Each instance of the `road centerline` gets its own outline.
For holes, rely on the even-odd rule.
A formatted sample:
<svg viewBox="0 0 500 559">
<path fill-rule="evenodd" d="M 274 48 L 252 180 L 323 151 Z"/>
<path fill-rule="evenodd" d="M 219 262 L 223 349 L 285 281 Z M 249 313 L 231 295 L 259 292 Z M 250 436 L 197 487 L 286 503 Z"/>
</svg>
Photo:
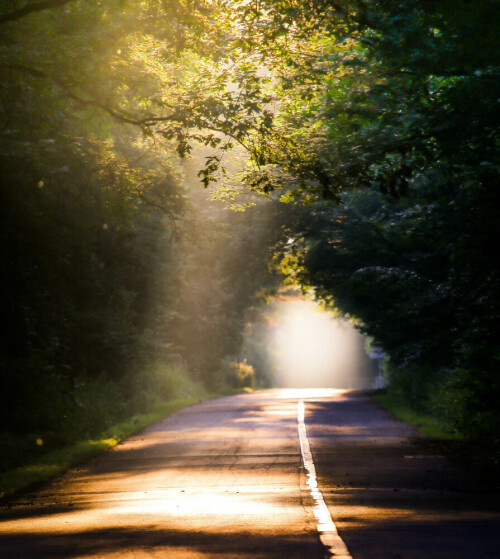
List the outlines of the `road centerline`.
<svg viewBox="0 0 500 559">
<path fill-rule="evenodd" d="M 320 539 L 322 543 L 328 550 L 331 556 L 340 559 L 353 559 L 339 534 L 324 500 L 322 493 L 318 486 L 316 472 L 305 425 L 305 405 L 303 400 L 298 400 L 297 413 L 298 430 L 302 459 L 308 476 L 307 485 L 314 503 L 313 512 L 316 519 L 316 524 Z"/>
</svg>

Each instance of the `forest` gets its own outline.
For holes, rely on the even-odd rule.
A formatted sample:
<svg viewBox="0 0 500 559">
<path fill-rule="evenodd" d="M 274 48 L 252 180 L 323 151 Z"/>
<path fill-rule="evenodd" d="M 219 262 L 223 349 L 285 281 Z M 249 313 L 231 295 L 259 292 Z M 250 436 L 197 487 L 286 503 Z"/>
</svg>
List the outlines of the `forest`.
<svg viewBox="0 0 500 559">
<path fill-rule="evenodd" d="M 114 423 L 177 396 L 273 385 L 273 375 L 243 343 L 248 324 L 263 322 L 263 307 L 284 286 L 295 286 L 348 318 L 386 354 L 387 391 L 405 405 L 440 418 L 450 431 L 499 449 L 499 293 L 498 244 L 500 83 L 498 2 L 494 0 L 307 0 L 4 0 L 0 9 L 0 153 L 2 262 L 1 289 L 4 328 L 0 358 L 0 469 L 8 469 L 35 453 L 37 440 L 52 448 L 95 435 Z"/>
</svg>

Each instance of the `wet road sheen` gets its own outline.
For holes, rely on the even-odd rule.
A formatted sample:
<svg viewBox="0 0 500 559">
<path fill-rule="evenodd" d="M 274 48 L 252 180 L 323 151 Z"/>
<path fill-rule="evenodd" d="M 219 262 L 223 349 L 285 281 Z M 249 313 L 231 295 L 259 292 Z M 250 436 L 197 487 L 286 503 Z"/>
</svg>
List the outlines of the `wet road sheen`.
<svg viewBox="0 0 500 559">
<path fill-rule="evenodd" d="M 469 482 L 464 492 L 462 473 L 451 467 L 445 459 L 423 449 L 411 428 L 394 421 L 361 393 L 329 390 L 273 390 L 221 398 L 184 409 L 124 442 L 107 454 L 78 467 L 30 497 L 0 511 L 0 558 L 169 558 L 174 559 L 223 558 L 323 558 L 335 553 L 355 559 L 449 559 L 498 557 L 500 522 L 495 497 Z M 304 401 L 303 416 L 319 491 L 333 522 L 329 533 L 340 537 L 333 543 L 322 535 L 317 512 L 318 502 L 310 487 L 310 464 L 304 468 L 298 425 L 300 402 Z"/>
</svg>

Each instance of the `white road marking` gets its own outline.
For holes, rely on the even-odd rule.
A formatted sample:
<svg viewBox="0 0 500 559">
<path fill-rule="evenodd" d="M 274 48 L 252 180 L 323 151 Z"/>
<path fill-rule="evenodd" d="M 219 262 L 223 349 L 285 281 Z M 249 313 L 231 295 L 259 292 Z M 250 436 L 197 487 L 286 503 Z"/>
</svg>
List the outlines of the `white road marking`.
<svg viewBox="0 0 500 559">
<path fill-rule="evenodd" d="M 315 468 L 306 430 L 305 419 L 305 411 L 304 400 L 298 401 L 298 431 L 302 457 L 305 468 L 307 472 L 308 478 L 307 484 L 309 488 L 311 496 L 315 503 L 313 510 L 320 539 L 324 546 L 327 547 L 331 556 L 337 559 L 353 559 L 338 532 L 323 498 L 321 491 L 318 486 Z"/>
</svg>

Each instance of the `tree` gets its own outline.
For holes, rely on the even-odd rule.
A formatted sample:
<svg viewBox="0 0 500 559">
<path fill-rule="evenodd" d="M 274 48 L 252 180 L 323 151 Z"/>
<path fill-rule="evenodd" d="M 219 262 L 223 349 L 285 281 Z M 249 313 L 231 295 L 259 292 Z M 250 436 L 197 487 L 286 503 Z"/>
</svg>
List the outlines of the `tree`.
<svg viewBox="0 0 500 559">
<path fill-rule="evenodd" d="M 150 362 L 185 361 L 207 385 L 217 386 L 221 357 L 238 351 L 245 310 L 255 302 L 255 292 L 271 282 L 264 260 L 269 246 L 279 234 L 279 223 L 274 230 L 263 210 L 209 225 L 210 210 L 194 201 L 180 162 L 194 142 L 224 148 L 230 135 L 241 142 L 245 131 L 255 127 L 265 110 L 257 105 L 249 109 L 257 82 L 245 92 L 225 91 L 234 76 L 218 58 L 210 6 L 159 2 L 108 2 L 97 3 L 75 2 L 28 4 L 0 14 L 0 86 L 2 214 L 2 302 L 10 332 L 3 338 L 0 381 L 2 425 L 21 436 L 42 432 L 51 443 L 97 432 L 122 414 L 135 411 L 158 398 Z M 233 239 L 230 227 L 239 235 L 248 233 L 251 214 L 264 245 Z M 238 252 L 251 244 L 255 259 L 245 260 Z M 195 345 L 188 340 L 188 331 L 197 336 Z M 208 185 L 211 173 L 202 176 Z"/>
<path fill-rule="evenodd" d="M 234 170 L 246 188 L 285 202 L 303 202 L 305 215 L 286 236 L 304 240 L 296 256 L 298 279 L 360 319 L 401 368 L 423 359 L 431 367 L 453 372 L 465 401 L 481 425 L 479 406 L 486 384 L 496 395 L 493 328 L 497 320 L 498 269 L 491 257 L 498 241 L 498 136 L 500 84 L 496 53 L 496 1 L 484 0 L 473 8 L 468 1 L 383 0 L 323 1 L 250 0 L 246 2 L 74 1 L 41 0 L 5 8 L 0 14 L 0 119 L 5 191 L 7 264 L 17 270 L 5 289 L 19 293 L 9 312 L 29 334 L 30 351 L 43 361 L 70 365 L 65 359 L 79 331 L 114 331 L 105 344 L 101 336 L 94 361 L 80 353 L 78 370 L 97 371 L 103 363 L 119 363 L 130 347 L 141 347 L 154 329 L 157 346 L 188 349 L 189 343 L 177 333 L 191 328 L 203 342 L 192 360 L 205 364 L 216 339 L 222 352 L 237 347 L 243 312 L 253 305 L 258 288 L 271 282 L 263 266 L 270 247 L 286 238 L 273 201 L 212 228 L 203 205 L 186 207 L 176 173 L 180 158 L 191 155 L 198 144 L 208 148 L 198 176 L 207 188 L 220 178 L 228 182 L 227 199 L 243 187 L 223 175 Z M 157 312 L 151 308 L 153 285 L 164 272 L 173 282 Z M 178 223 L 187 210 L 200 225 L 197 238 Z M 107 313 L 72 313 L 82 296 Z M 230 163 L 236 146 L 249 156 L 243 171 Z M 187 280 L 198 302 L 191 308 L 174 301 L 189 299 L 180 284 Z M 46 289 L 62 276 L 73 280 L 63 289 Z M 255 254 L 255 268 L 241 257 L 242 250 Z M 161 242 L 169 249 L 156 261 Z M 26 309 L 21 319 L 14 316 L 18 307 Z M 225 248 L 220 255 L 213 246 L 218 243 Z M 52 293 L 61 304 L 51 304 Z M 209 369 L 216 371 L 215 355 Z"/>
<path fill-rule="evenodd" d="M 498 346 L 492 335 L 498 316 L 498 266 L 492 256 L 500 233 L 494 214 L 498 205 L 498 138 L 500 81 L 494 43 L 499 26 L 490 23 L 496 4 L 487 0 L 472 8 L 468 2 L 366 2 L 334 3 L 317 1 L 302 6 L 267 1 L 258 14 L 256 4 L 245 4 L 243 11 L 255 14 L 252 26 L 259 29 L 252 47 L 282 58 L 277 84 L 283 110 L 275 117 L 276 131 L 261 143 L 263 155 L 247 176 L 251 188 L 266 192 L 278 189 L 285 201 L 302 201 L 311 207 L 289 236 L 298 240 L 288 248 L 285 264 L 305 287 L 314 287 L 319 297 L 333 302 L 347 313 L 360 319 L 364 328 L 388 351 L 399 372 L 413 368 L 417 379 L 430 369 L 432 390 L 452 395 L 447 411 L 463 430 L 491 435 L 498 431 L 498 416 L 493 412 L 498 394 Z M 278 33 L 277 46 L 269 45 L 274 32 Z"/>
</svg>

